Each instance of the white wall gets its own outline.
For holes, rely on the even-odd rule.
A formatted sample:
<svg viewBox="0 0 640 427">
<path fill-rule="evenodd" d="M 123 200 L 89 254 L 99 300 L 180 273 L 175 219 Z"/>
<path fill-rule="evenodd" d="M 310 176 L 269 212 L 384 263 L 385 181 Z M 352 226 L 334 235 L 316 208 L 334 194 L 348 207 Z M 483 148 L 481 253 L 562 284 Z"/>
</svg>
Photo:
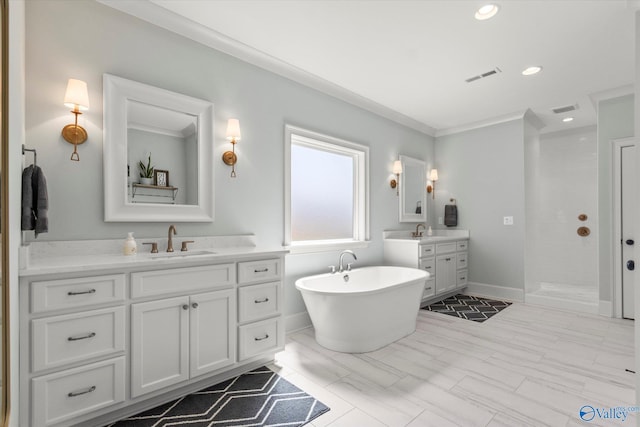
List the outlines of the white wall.
<svg viewBox="0 0 640 427">
<path fill-rule="evenodd" d="M 634 95 L 626 96 L 600 101 L 598 107 L 597 139 L 598 177 L 598 223 L 599 237 L 598 250 L 599 256 L 598 268 L 599 284 L 599 300 L 604 301 L 611 301 L 611 288 L 613 283 L 612 260 L 613 221 L 612 217 L 613 197 L 613 187 L 611 167 L 612 159 L 612 149 L 611 140 L 634 136 Z"/>
<path fill-rule="evenodd" d="M 9 1 L 8 9 L 9 13 L 9 53 L 8 68 L 10 84 L 8 88 L 9 94 L 9 121 L 8 125 L 9 153 L 9 212 L 10 230 L 9 237 L 10 247 L 5 249 L 9 258 L 10 302 L 9 306 L 10 378 L 2 380 L 4 387 L 9 386 L 11 395 L 9 426 L 14 427 L 20 426 L 19 414 L 19 366 L 20 362 L 19 353 L 19 318 L 18 305 L 19 286 L 18 276 L 19 260 L 18 256 L 21 239 L 20 227 L 21 195 L 21 185 L 22 157 L 21 146 L 25 136 L 25 104 L 24 100 L 25 84 L 25 3 L 20 0 Z"/>
<path fill-rule="evenodd" d="M 527 287 L 527 293 L 535 289 L 535 285 L 541 282 L 578 285 L 594 289 L 598 286 L 597 274 L 598 211 L 597 188 L 597 138 L 595 126 L 562 132 L 540 135 L 539 148 L 534 188 L 536 203 L 532 203 L 527 210 L 528 223 L 533 226 L 531 236 L 534 250 L 529 259 L 532 264 L 532 288 Z M 588 226 L 592 233 L 587 237 L 579 237 L 576 231 L 579 226 Z M 589 218 L 584 222 L 577 220 L 579 214 L 586 214 Z"/>
<path fill-rule="evenodd" d="M 523 119 L 518 119 L 504 123 L 436 138 L 435 155 L 439 176 L 436 194 L 436 218 L 444 216 L 444 206 L 452 197 L 457 200 L 459 218 L 457 228 L 470 230 L 469 259 L 469 282 L 495 286 L 522 293 L 524 285 L 524 273 L 525 211 Z M 503 216 L 514 216 L 514 226 L 503 226 Z"/>
<path fill-rule="evenodd" d="M 27 1 L 27 92 L 26 143 L 38 151 L 38 160 L 47 177 L 50 203 L 49 233 L 39 235 L 38 240 L 59 240 L 125 238 L 127 231 L 135 231 L 137 238 L 164 236 L 169 223 L 104 223 L 103 217 L 102 130 L 102 74 L 106 72 L 213 102 L 215 114 L 215 145 L 212 165 L 215 175 L 216 219 L 212 224 L 177 223 L 178 234 L 184 236 L 223 235 L 254 232 L 260 245 L 281 245 L 283 240 L 284 127 L 287 123 L 370 146 L 371 228 L 372 245 L 367 249 L 358 251 L 358 265 L 382 263 L 382 231 L 386 229 L 413 228 L 412 224 L 398 225 L 397 193 L 389 187 L 393 160 L 402 154 L 432 162 L 433 138 L 184 38 L 92 1 Z M 59 130 L 73 118 L 62 102 L 67 80 L 71 76 L 88 82 L 91 109 L 81 117 L 81 124 L 88 130 L 89 140 L 79 148 L 81 162 L 70 162 L 69 157 L 73 147 L 61 139 Z M 327 265 L 336 263 L 338 253 L 288 256 L 285 289 L 285 313 L 290 314 L 304 311 L 304 305 L 292 282 L 298 277 L 327 270 Z M 237 178 L 229 178 L 230 168 L 222 163 L 220 155 L 231 147 L 224 137 L 226 119 L 239 117 L 242 128 L 242 140 L 235 146 L 238 155 Z"/>
</svg>

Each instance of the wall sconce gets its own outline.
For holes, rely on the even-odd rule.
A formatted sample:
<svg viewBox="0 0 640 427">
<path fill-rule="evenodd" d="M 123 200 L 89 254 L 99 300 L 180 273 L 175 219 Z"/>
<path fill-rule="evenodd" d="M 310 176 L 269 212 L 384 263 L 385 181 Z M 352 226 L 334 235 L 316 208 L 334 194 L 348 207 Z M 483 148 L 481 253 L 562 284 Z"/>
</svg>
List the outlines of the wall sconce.
<svg viewBox="0 0 640 427">
<path fill-rule="evenodd" d="M 427 191 L 428 193 L 432 193 L 432 198 L 435 199 L 435 184 L 438 179 L 438 173 L 437 169 L 432 169 L 430 172 L 428 179 L 432 181 L 432 184 L 428 185 L 427 186 Z"/>
<path fill-rule="evenodd" d="M 75 115 L 75 120 L 74 124 L 67 124 L 62 130 L 61 134 L 66 141 L 74 145 L 74 150 L 71 156 L 71 161 L 79 161 L 79 155 L 77 151 L 77 145 L 85 142 L 88 136 L 86 131 L 83 127 L 78 125 L 78 115 L 82 114 L 81 110 L 85 111 L 89 109 L 89 100 L 86 82 L 75 79 L 69 79 L 64 98 L 64 105 L 74 110 L 70 111 Z"/>
<path fill-rule="evenodd" d="M 235 170 L 235 165 L 237 162 L 237 157 L 235 153 L 235 145 L 241 138 L 239 123 L 239 119 L 229 119 L 226 132 L 226 139 L 230 141 L 232 145 L 232 151 L 227 151 L 223 153 L 222 158 L 223 162 L 227 165 L 232 166 L 232 171 L 230 176 L 235 179 L 236 175 Z"/>
<path fill-rule="evenodd" d="M 395 174 L 397 179 L 393 179 L 390 181 L 390 185 L 392 189 L 397 189 L 397 195 L 399 195 L 399 183 L 400 175 L 402 172 L 402 162 L 399 160 L 395 160 L 393 166 L 393 174 Z"/>
</svg>

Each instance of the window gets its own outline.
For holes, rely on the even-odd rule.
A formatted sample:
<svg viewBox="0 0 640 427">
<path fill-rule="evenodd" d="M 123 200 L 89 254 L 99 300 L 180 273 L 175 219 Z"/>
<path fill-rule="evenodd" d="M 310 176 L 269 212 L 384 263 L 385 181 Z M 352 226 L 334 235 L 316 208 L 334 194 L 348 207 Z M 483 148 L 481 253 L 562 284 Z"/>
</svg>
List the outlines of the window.
<svg viewBox="0 0 640 427">
<path fill-rule="evenodd" d="M 366 246 L 369 237 L 368 186 L 368 147 L 291 126 L 285 126 L 285 245 L 290 246 L 292 251 L 310 251 L 348 247 Z"/>
</svg>

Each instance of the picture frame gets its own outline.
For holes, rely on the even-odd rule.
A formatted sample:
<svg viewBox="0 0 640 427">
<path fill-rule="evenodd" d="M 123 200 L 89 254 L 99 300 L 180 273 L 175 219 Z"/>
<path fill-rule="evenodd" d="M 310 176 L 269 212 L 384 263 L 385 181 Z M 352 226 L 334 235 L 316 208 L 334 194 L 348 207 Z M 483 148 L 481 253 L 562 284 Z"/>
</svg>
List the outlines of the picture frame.
<svg viewBox="0 0 640 427">
<path fill-rule="evenodd" d="M 154 176 L 154 185 L 157 186 L 164 187 L 168 187 L 169 185 L 169 171 L 165 170 L 163 170 L 155 169 Z"/>
</svg>

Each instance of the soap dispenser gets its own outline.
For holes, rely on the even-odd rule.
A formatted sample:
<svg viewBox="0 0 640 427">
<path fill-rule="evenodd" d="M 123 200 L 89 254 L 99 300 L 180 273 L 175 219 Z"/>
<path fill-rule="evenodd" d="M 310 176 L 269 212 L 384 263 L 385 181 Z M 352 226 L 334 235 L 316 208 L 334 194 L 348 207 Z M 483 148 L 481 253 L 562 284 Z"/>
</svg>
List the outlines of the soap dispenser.
<svg viewBox="0 0 640 427">
<path fill-rule="evenodd" d="M 123 247 L 123 254 L 126 255 L 135 255 L 137 252 L 137 244 L 133 236 L 133 232 L 128 232 L 128 235 Z"/>
<path fill-rule="evenodd" d="M 433 235 L 433 231 L 431 226 L 429 226 L 427 232 L 427 236 L 431 236 Z"/>
</svg>

